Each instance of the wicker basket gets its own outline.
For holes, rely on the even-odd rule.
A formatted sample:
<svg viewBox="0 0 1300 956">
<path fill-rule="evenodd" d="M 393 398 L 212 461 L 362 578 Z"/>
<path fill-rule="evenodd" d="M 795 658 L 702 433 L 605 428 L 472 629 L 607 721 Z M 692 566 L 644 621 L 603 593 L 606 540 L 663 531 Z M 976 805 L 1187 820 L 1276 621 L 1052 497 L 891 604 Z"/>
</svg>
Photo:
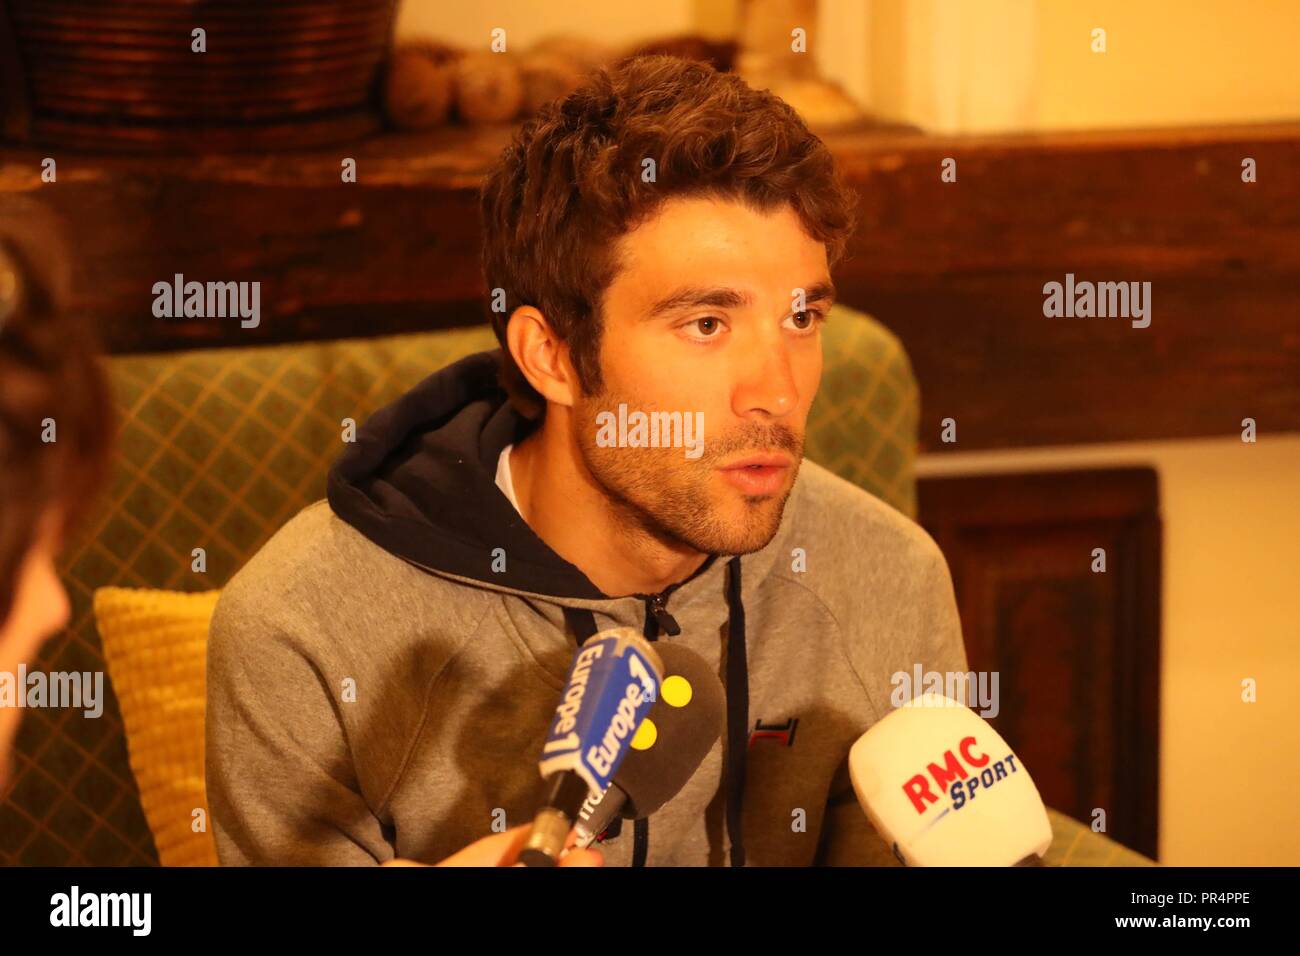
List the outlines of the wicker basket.
<svg viewBox="0 0 1300 956">
<path fill-rule="evenodd" d="M 6 136 L 39 144 L 99 150 L 178 151 L 236 151 L 325 144 L 369 133 L 381 126 L 375 83 L 389 44 L 396 0 L 0 0 L 0 62 L 0 100 L 4 105 Z M 206 52 L 194 52 L 194 30 L 205 30 Z"/>
</svg>

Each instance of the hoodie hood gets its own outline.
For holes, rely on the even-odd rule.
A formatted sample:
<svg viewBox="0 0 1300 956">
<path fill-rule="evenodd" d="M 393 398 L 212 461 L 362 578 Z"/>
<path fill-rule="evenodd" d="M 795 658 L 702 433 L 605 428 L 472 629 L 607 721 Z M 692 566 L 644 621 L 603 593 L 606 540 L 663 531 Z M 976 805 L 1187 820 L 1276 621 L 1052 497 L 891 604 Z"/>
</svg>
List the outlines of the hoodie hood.
<svg viewBox="0 0 1300 956">
<path fill-rule="evenodd" d="M 379 547 L 427 571 L 492 589 L 512 592 L 556 607 L 556 621 L 570 631 L 579 646 L 598 630 L 593 611 L 598 610 L 620 623 L 641 626 L 648 640 L 679 633 L 675 618 L 666 606 L 670 595 L 678 608 L 706 603 L 718 627 L 726 624 L 726 681 L 728 706 L 726 744 L 727 821 L 733 866 L 745 865 L 740 824 L 749 718 L 744 603 L 756 590 L 782 545 L 776 539 L 746 559 L 743 584 L 740 557 L 709 557 L 692 576 L 656 595 L 607 596 L 579 569 L 562 558 L 534 533 L 495 482 L 498 458 L 505 447 L 526 437 L 536 425 L 515 412 L 497 379 L 500 349 L 471 355 L 435 373 L 368 419 L 329 471 L 326 496 L 334 513 Z M 648 849 L 648 820 L 637 820 L 633 863 L 643 865 Z M 500 548 L 507 557 L 504 571 L 493 571 L 494 550 Z"/>
<path fill-rule="evenodd" d="M 382 549 L 422 567 L 491 585 L 558 598 L 599 599 L 607 597 L 577 568 L 560 557 L 533 532 L 495 483 L 496 462 L 503 448 L 526 437 L 535 425 L 515 412 L 496 380 L 500 350 L 471 355 L 426 378 L 410 391 L 369 418 L 329 471 L 327 495 L 332 510 Z M 504 573 L 492 573 L 492 551 L 502 547 L 508 556 Z"/>
</svg>

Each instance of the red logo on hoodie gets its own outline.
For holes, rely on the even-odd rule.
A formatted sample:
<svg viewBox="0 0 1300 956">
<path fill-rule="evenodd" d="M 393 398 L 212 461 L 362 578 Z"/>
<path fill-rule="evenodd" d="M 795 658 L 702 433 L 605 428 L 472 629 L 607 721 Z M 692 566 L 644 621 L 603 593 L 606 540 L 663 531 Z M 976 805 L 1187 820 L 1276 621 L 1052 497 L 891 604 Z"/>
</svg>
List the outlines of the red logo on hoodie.
<svg viewBox="0 0 1300 956">
<path fill-rule="evenodd" d="M 764 739 L 777 740 L 787 747 L 792 747 L 798 722 L 798 717 L 788 719 L 782 724 L 765 725 L 761 719 L 755 721 L 755 727 L 750 736 L 749 745 L 752 748 L 756 741 Z"/>
</svg>

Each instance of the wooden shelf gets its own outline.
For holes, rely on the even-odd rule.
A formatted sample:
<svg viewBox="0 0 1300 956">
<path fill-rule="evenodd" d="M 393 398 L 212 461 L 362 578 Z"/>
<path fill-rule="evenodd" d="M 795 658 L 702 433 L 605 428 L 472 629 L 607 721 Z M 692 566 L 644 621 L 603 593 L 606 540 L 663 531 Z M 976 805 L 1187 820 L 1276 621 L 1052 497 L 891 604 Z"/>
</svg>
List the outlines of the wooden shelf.
<svg viewBox="0 0 1300 956">
<path fill-rule="evenodd" d="M 922 446 L 937 451 L 1230 434 L 1253 416 L 1264 433 L 1300 427 L 1300 127 L 1300 123 L 1228 127 L 936 138 L 908 129 L 872 127 L 823 135 L 861 199 L 862 226 L 835 278 L 844 302 L 875 314 L 899 335 L 912 358 L 923 392 Z M 478 184 L 515 129 L 451 127 L 431 134 L 380 136 L 354 145 L 264 156 L 138 157 L 0 148 L 0 194 L 24 194 L 46 204 L 68 222 L 76 259 L 74 304 L 96 318 L 109 349 L 119 352 L 252 344 L 409 331 L 483 321 L 484 292 L 479 265 Z M 257 329 L 241 329 L 237 320 L 171 320 L 152 317 L 152 285 L 178 273 L 189 279 L 262 282 L 263 321 Z M 1152 326 L 1134 330 L 1126 320 L 1044 318 L 1042 286 L 1069 273 L 1084 281 L 1152 281 Z M 958 419 L 958 445 L 938 444 L 940 420 Z M 58 161 L 58 183 L 42 184 L 40 161 L 47 154 Z M 345 185 L 340 176 L 343 157 L 357 159 L 358 182 Z M 1259 182 L 1241 182 L 1241 160 L 1256 159 Z M 957 183 L 940 181 L 943 158 L 957 159 Z"/>
</svg>

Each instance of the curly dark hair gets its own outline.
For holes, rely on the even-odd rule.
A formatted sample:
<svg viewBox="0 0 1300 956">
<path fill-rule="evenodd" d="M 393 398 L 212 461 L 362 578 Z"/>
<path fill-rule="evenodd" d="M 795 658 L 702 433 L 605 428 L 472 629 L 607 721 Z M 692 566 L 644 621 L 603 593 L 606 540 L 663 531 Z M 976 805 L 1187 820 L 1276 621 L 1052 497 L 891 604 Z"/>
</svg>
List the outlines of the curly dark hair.
<svg viewBox="0 0 1300 956">
<path fill-rule="evenodd" d="M 767 90 L 755 91 L 734 74 L 720 73 L 708 64 L 665 55 L 636 56 L 591 74 L 581 88 L 549 104 L 519 130 L 482 185 L 480 201 L 484 241 L 483 266 L 488 290 L 504 290 L 507 311 L 488 314 L 503 353 L 500 382 L 521 414 L 534 419 L 544 414 L 545 401 L 529 384 L 510 355 L 505 336 L 511 311 L 525 304 L 537 308 L 569 347 L 581 388 L 589 395 L 602 388 L 599 360 L 602 297 L 617 273 L 615 240 L 650 217 L 670 197 L 715 196 L 741 201 L 762 212 L 789 203 L 811 237 L 826 243 L 830 266 L 840 260 L 856 223 L 855 197 L 836 173 L 831 153 L 788 104 Z M 642 181 L 643 159 L 655 160 L 655 182 Z"/>
<path fill-rule="evenodd" d="M 107 474 L 114 437 L 110 395 L 89 327 L 65 310 L 66 261 L 52 223 L 35 207 L 9 199 L 0 210 L 0 626 L 9 616 L 22 562 L 35 541 L 43 516 L 55 512 L 65 535 L 86 517 Z M 56 441 L 43 441 L 45 419 L 54 420 Z"/>
</svg>

